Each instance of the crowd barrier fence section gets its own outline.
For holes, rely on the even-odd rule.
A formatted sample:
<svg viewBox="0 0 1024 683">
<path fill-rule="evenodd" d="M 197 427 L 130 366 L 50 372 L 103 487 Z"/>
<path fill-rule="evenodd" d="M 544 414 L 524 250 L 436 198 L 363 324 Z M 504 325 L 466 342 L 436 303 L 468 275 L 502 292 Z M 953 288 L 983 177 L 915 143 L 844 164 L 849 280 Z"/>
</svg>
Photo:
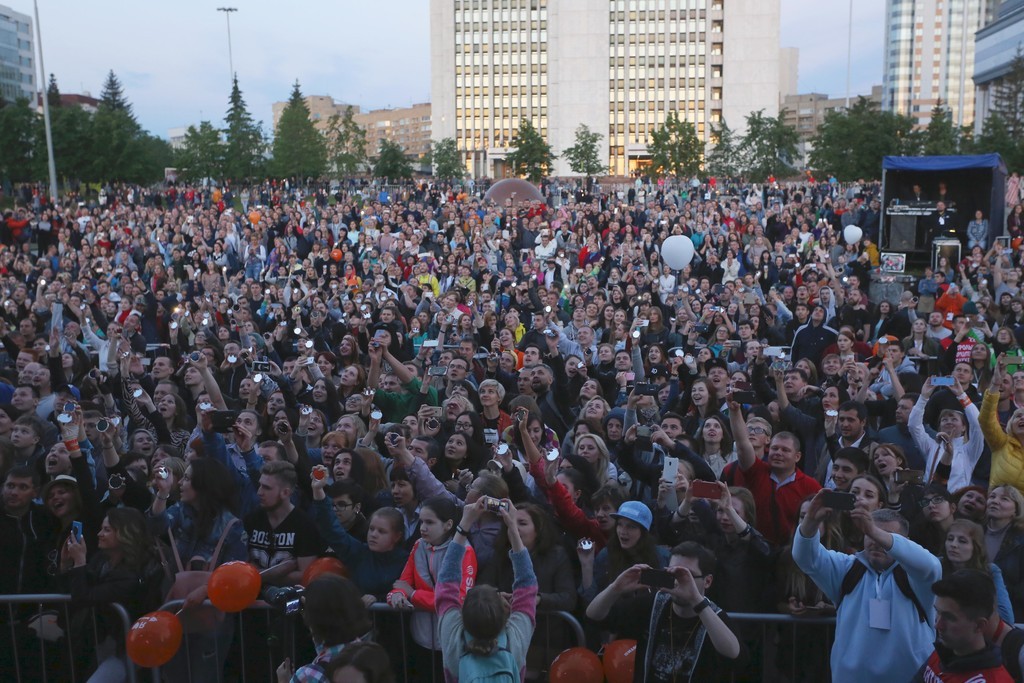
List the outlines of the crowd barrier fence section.
<svg viewBox="0 0 1024 683">
<path fill-rule="evenodd" d="M 140 674 L 124 653 L 124 638 L 132 622 L 122 605 L 78 606 L 65 594 L 33 594 L 29 595 L 0 595 L 0 673 L 17 683 L 85 682 L 97 664 L 112 658 L 106 665 L 119 666 L 127 683 L 150 679 L 148 673 Z M 789 683 L 829 680 L 829 655 L 834 637 L 835 617 L 797 617 L 782 614 L 736 613 L 729 615 L 751 653 L 750 666 L 734 675 L 734 680 L 772 680 Z M 224 616 L 234 634 L 232 646 L 245 655 L 232 660 L 232 677 L 245 681 L 276 680 L 276 670 L 285 657 L 300 666 L 312 660 L 302 649 L 308 639 L 301 614 L 260 603 L 240 613 Z M 398 681 L 440 683 L 440 651 L 432 651 L 429 677 L 413 668 L 418 661 L 407 638 L 412 610 L 397 610 L 381 602 L 370 606 L 374 638 L 400 644 L 392 654 Z M 564 649 L 588 644 L 581 622 L 567 612 L 542 612 L 537 614 L 537 626 L 528 662 L 530 676 L 544 680 L 551 661 Z M 181 682 L 156 669 L 151 672 L 153 683 L 209 682 L 190 671 Z M 160 609 L 174 613 L 181 608 L 182 600 L 165 603 Z M 187 662 L 192 640 L 187 635 L 182 642 Z M 229 653 L 217 651 L 218 659 Z"/>
<path fill-rule="evenodd" d="M 124 641 L 132 620 L 122 605 L 114 603 L 97 606 L 75 604 L 69 595 L 55 594 L 25 594 L 21 595 L 0 595 L 0 675 L 4 681 L 20 683 L 85 683 L 96 665 L 130 683 L 136 683 L 138 674 L 135 665 L 125 656 Z"/>
<path fill-rule="evenodd" d="M 288 613 L 283 609 L 260 602 L 238 614 L 224 616 L 230 628 L 234 630 L 234 647 L 245 656 L 229 658 L 228 668 L 233 676 L 244 682 L 276 680 L 276 669 L 286 657 L 297 668 L 313 660 L 310 652 L 303 653 L 303 644 L 309 640 L 300 612 Z M 442 683 L 441 652 L 435 649 L 429 653 L 429 665 L 425 656 L 414 651 L 406 636 L 411 632 L 407 621 L 418 611 L 395 609 L 384 603 L 375 603 L 369 609 L 373 621 L 372 638 L 398 648 L 389 650 L 397 680 L 403 683 Z M 579 621 L 567 611 L 538 612 L 536 631 L 528 659 L 528 670 L 543 676 L 552 660 L 565 648 L 586 646 L 584 630 Z M 179 681 L 162 668 L 153 670 L 153 683 L 210 683 L 187 666 L 187 677 Z M 185 663 L 195 661 L 190 650 L 196 642 L 186 635 L 182 642 Z M 159 609 L 173 613 L 181 609 L 182 600 L 167 602 Z M 228 652 L 220 652 L 218 641 L 212 640 L 215 656 L 218 660 L 227 656 Z M 429 674 L 414 670 L 414 666 L 429 667 Z M 223 669 L 217 683 L 225 678 Z"/>
</svg>

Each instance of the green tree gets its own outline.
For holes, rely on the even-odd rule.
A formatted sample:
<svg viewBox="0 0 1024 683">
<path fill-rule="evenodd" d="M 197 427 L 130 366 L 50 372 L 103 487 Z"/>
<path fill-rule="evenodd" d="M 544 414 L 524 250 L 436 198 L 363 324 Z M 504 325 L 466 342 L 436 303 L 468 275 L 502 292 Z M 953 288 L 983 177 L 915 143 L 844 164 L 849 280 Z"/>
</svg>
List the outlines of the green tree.
<svg viewBox="0 0 1024 683">
<path fill-rule="evenodd" d="M 122 85 L 113 70 L 110 70 L 104 83 L 100 98 L 101 106 L 113 110 L 125 112 L 134 122 L 134 115 L 132 106 L 127 100 L 124 94 Z"/>
<path fill-rule="evenodd" d="M 51 73 L 49 78 L 46 95 L 49 107 L 51 108 L 61 107 L 61 96 L 55 76 Z"/>
<path fill-rule="evenodd" d="M 182 146 L 175 156 L 175 166 L 184 179 L 193 181 L 207 178 L 218 179 L 222 176 L 225 163 L 225 146 L 221 140 L 221 133 L 208 121 L 202 121 L 198 128 L 191 126 L 187 129 Z"/>
<path fill-rule="evenodd" d="M 31 107 L 28 99 L 20 98 L 13 103 L 8 103 L 0 108 L 0 185 L 4 182 L 23 182 L 33 179 L 32 169 L 34 138 L 34 131 L 37 116 Z"/>
<path fill-rule="evenodd" d="M 66 182 L 70 180 L 80 180 L 86 177 L 92 160 L 90 155 L 92 128 L 92 116 L 79 106 L 51 107 L 50 115 L 54 154 L 58 176 Z M 47 177 L 48 171 L 44 123 L 42 117 L 37 117 L 35 135 L 34 176 L 41 179 Z"/>
<path fill-rule="evenodd" d="M 810 141 L 812 148 L 809 157 L 809 167 L 819 171 L 832 174 L 841 181 L 880 177 L 883 157 L 887 155 L 914 155 L 919 153 L 919 137 L 914 130 L 914 123 L 911 118 L 890 112 L 881 112 L 876 105 L 864 97 L 858 97 L 848 109 L 828 112 L 816 135 Z"/>
<path fill-rule="evenodd" d="M 581 174 L 589 178 L 603 173 L 607 167 L 601 161 L 599 145 L 604 136 L 600 133 L 592 131 L 585 124 L 581 124 L 576 130 L 574 144 L 563 151 L 562 155 L 569 163 L 571 169 L 574 173 Z"/>
<path fill-rule="evenodd" d="M 255 122 L 248 110 L 236 77 L 234 77 L 229 98 L 229 108 L 225 116 L 223 160 L 223 172 L 226 177 L 236 179 L 250 179 L 259 175 L 263 165 L 266 143 L 260 123 Z"/>
<path fill-rule="evenodd" d="M 736 177 L 740 171 L 740 155 L 735 134 L 723 118 L 717 126 L 712 123 L 711 136 L 713 146 L 706 158 L 706 170 L 710 175 L 720 177 Z"/>
<path fill-rule="evenodd" d="M 291 96 L 280 117 L 273 144 L 273 157 L 271 167 L 276 177 L 321 177 L 325 172 L 327 163 L 326 146 L 323 137 L 310 120 L 310 112 L 304 101 L 298 80 L 296 81 Z"/>
<path fill-rule="evenodd" d="M 1019 46 L 1017 52 L 1011 63 L 1009 70 L 994 90 L 991 111 L 983 123 L 982 130 L 972 146 L 973 150 L 979 152 L 1000 152 L 1010 170 L 1024 170 L 1024 128 L 1024 53 Z"/>
<path fill-rule="evenodd" d="M 746 132 L 739 147 L 743 162 L 745 175 L 757 182 L 771 176 L 785 176 L 793 171 L 791 161 L 797 157 L 798 136 L 795 130 L 783 122 L 785 112 L 781 111 L 778 117 L 765 116 L 764 109 L 748 114 L 746 118 Z"/>
<path fill-rule="evenodd" d="M 671 112 L 662 126 L 652 132 L 647 147 L 651 157 L 652 169 L 663 175 L 671 175 L 677 178 L 687 178 L 695 175 L 700 171 L 704 145 L 698 136 L 693 124 L 678 117 L 675 112 Z"/>
<path fill-rule="evenodd" d="M 957 154 L 959 150 L 959 129 L 954 125 L 951 111 L 940 102 L 932 110 L 929 123 L 923 134 L 923 155 L 950 155 Z"/>
<path fill-rule="evenodd" d="M 163 180 L 165 168 L 173 166 L 174 154 L 168 142 L 162 138 L 143 132 L 133 140 L 133 162 L 129 174 L 125 176 L 128 181 L 149 184 Z"/>
<path fill-rule="evenodd" d="M 506 162 L 511 168 L 513 173 L 518 176 L 527 178 L 532 182 L 538 182 L 547 175 L 554 161 L 557 157 L 529 119 L 521 119 L 519 126 L 513 142 L 515 146 L 506 158 Z"/>
<path fill-rule="evenodd" d="M 432 143 L 430 154 L 430 159 L 435 178 L 446 180 L 463 179 L 466 175 L 466 169 L 461 152 L 458 149 L 455 138 L 447 137 Z"/>
<path fill-rule="evenodd" d="M 85 179 L 94 182 L 113 180 L 126 180 L 133 172 L 134 156 L 138 151 L 135 144 L 142 132 L 135 120 L 123 109 L 113 108 L 102 102 L 92 119 L 91 152 L 92 161 L 87 171 Z"/>
<path fill-rule="evenodd" d="M 413 174 L 412 165 L 406 155 L 404 148 L 398 143 L 381 137 L 379 145 L 378 154 L 373 167 L 373 177 L 394 179 L 403 178 L 411 178 Z"/>
<path fill-rule="evenodd" d="M 353 108 L 349 105 L 342 115 L 334 114 L 329 118 L 326 134 L 327 143 L 328 165 L 339 177 L 351 176 L 360 172 L 367 161 L 367 142 L 365 130 L 355 121 Z"/>
<path fill-rule="evenodd" d="M 1008 73 L 1002 78 L 993 95 L 992 108 L 992 113 L 999 116 L 1009 135 L 1015 140 L 1019 140 L 1024 134 L 1024 48 L 1018 46 L 1017 52 L 1010 64 Z"/>
</svg>

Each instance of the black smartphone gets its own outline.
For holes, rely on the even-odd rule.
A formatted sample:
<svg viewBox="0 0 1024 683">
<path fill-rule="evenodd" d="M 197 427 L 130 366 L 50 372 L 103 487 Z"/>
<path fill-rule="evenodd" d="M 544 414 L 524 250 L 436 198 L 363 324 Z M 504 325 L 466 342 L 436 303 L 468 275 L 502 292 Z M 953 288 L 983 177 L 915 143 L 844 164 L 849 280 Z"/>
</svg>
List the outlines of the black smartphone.
<svg viewBox="0 0 1024 683">
<path fill-rule="evenodd" d="M 897 470 L 894 474 L 893 478 L 895 483 L 924 484 L 924 480 L 925 472 L 918 470 L 911 470 Z"/>
<path fill-rule="evenodd" d="M 431 366 L 428 370 L 428 376 L 447 376 L 447 366 Z"/>
<path fill-rule="evenodd" d="M 762 404 L 755 391 L 737 391 L 732 394 L 734 400 L 741 404 Z"/>
<path fill-rule="evenodd" d="M 241 411 L 225 410 L 227 411 L 214 411 L 210 414 L 213 431 L 221 433 L 230 432 Z"/>
<path fill-rule="evenodd" d="M 656 588 L 674 589 L 676 582 L 675 575 L 665 570 L 653 569 L 641 569 L 639 581 L 643 585 Z"/>
<path fill-rule="evenodd" d="M 255 372 L 270 372 L 271 368 L 270 362 L 265 360 L 255 360 L 252 364 L 252 370 Z"/>
<path fill-rule="evenodd" d="M 656 396 L 660 389 L 659 385 L 652 383 L 637 383 L 634 388 L 634 392 L 638 395 L 645 396 Z"/>
<path fill-rule="evenodd" d="M 822 497 L 822 501 L 825 506 L 834 510 L 840 511 L 847 510 L 845 511 L 853 510 L 855 502 L 855 498 L 854 494 L 840 491 L 828 490 L 823 493 Z"/>
</svg>

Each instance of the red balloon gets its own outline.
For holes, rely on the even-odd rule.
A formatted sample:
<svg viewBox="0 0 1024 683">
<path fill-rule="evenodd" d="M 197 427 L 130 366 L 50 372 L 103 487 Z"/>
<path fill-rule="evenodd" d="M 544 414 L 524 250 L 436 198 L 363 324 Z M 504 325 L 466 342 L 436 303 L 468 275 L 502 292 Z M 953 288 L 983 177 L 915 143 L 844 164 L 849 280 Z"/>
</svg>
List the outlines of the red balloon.
<svg viewBox="0 0 1024 683">
<path fill-rule="evenodd" d="M 601 661 L 596 654 L 587 648 L 575 647 L 566 650 L 559 654 L 552 663 L 549 674 L 549 682 L 554 683 L 604 683 L 604 673 Z"/>
<path fill-rule="evenodd" d="M 224 612 L 239 612 L 249 607 L 257 600 L 261 587 L 261 577 L 259 571 L 251 564 L 241 561 L 232 561 L 219 566 L 211 575 L 208 582 L 208 595 L 212 604 Z"/>
<path fill-rule="evenodd" d="M 165 611 L 156 611 L 140 617 L 131 627 L 126 638 L 126 651 L 132 662 L 141 667 L 152 668 L 160 667 L 170 661 L 179 649 L 183 634 L 181 622 L 176 615 Z"/>
<path fill-rule="evenodd" d="M 632 683 L 634 675 L 637 641 L 633 640 L 622 639 L 611 642 L 605 645 L 603 655 L 604 672 L 608 683 Z"/>
<path fill-rule="evenodd" d="M 329 574 L 348 578 L 348 571 L 344 564 L 337 558 L 329 557 L 324 557 L 316 560 L 311 563 L 303 574 L 302 581 L 302 585 L 308 587 L 310 583 L 321 575 Z"/>
<path fill-rule="evenodd" d="M 332 259 L 336 262 L 340 262 L 344 256 L 342 251 L 336 248 L 332 251 L 330 255 Z"/>
<path fill-rule="evenodd" d="M 252 211 L 249 215 L 250 222 L 254 225 L 260 221 L 261 217 L 260 213 L 256 211 Z"/>
</svg>

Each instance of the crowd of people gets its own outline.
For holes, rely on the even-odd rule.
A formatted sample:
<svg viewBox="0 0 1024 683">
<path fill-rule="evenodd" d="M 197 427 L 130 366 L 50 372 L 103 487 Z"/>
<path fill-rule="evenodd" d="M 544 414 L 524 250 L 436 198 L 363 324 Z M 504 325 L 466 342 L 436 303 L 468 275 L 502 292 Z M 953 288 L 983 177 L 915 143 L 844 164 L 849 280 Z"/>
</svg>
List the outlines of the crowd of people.
<svg viewBox="0 0 1024 683">
<path fill-rule="evenodd" d="M 1021 680 L 1024 606 L 1024 306 L 1018 222 L 1010 224 L 1011 249 L 972 232 L 970 254 L 959 263 L 939 262 L 890 301 L 879 282 L 879 185 L 662 182 L 641 178 L 614 188 L 570 181 L 544 182 L 542 200 L 485 202 L 485 184 L 328 185 L 276 182 L 240 187 L 105 188 L 99 198 L 67 197 L 55 206 L 31 193 L 0 220 L 0 462 L 4 515 L 0 517 L 0 591 L 6 594 L 71 594 L 71 611 L 49 615 L 14 606 L 1 612 L 0 670 L 66 675 L 97 681 L 123 681 L 129 661 L 108 604 L 121 603 L 133 618 L 180 598 L 186 643 L 163 670 L 166 681 L 234 680 L 296 610 L 310 636 L 275 670 L 279 681 L 461 680 L 510 669 L 522 680 L 542 680 L 552 665 L 551 643 L 573 644 L 552 612 L 575 614 L 593 650 L 614 639 L 636 639 L 635 681 L 793 680 Z M 206 601 L 208 572 L 231 560 L 259 568 L 273 620 L 247 613 L 227 619 Z M 823 628 L 773 631 L 730 619 L 730 612 L 836 618 L 835 646 Z M 664 264 L 659 248 L 670 235 L 688 235 L 696 255 L 680 272 Z M 409 618 L 373 624 L 368 607 L 383 604 Z M 324 558 L 337 558 L 346 576 L 309 576 Z M 860 240 L 844 239 L 848 226 L 861 227 Z"/>
</svg>

